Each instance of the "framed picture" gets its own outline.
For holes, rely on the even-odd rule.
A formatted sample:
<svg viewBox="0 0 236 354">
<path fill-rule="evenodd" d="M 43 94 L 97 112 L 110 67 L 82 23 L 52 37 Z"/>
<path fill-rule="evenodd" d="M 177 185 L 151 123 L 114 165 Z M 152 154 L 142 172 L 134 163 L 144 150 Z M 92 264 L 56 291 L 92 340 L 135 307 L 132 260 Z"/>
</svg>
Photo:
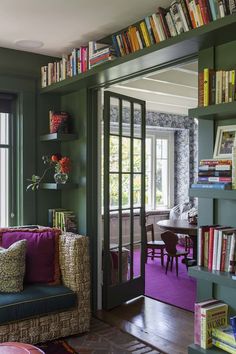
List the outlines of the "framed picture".
<svg viewBox="0 0 236 354">
<path fill-rule="evenodd" d="M 217 128 L 217 132 L 214 150 L 214 158 L 223 158 L 221 159 L 228 158 L 232 159 L 232 149 L 236 135 L 236 125 L 231 125 L 229 126 L 220 126 Z"/>
</svg>

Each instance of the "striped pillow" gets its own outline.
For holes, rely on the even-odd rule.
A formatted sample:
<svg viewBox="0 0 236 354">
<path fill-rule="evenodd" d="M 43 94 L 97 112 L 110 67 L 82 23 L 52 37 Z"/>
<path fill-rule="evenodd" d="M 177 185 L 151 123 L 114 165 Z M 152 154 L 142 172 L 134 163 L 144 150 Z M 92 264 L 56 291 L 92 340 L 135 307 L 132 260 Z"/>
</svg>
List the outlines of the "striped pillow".
<svg viewBox="0 0 236 354">
<path fill-rule="evenodd" d="M 25 240 L 21 240 L 14 243 L 7 249 L 0 247 L 0 292 L 8 293 L 9 292 L 19 292 L 23 290 L 23 283 L 25 272 L 25 260 L 27 241 Z"/>
</svg>

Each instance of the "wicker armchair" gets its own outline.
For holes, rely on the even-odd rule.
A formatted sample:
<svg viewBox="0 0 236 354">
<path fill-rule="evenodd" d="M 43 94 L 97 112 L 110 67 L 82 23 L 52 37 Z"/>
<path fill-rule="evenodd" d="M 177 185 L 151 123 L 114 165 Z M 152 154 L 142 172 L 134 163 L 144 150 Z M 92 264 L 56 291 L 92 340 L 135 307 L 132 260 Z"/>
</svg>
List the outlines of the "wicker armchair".
<svg viewBox="0 0 236 354">
<path fill-rule="evenodd" d="M 45 315 L 35 318 L 31 318 L 20 321 L 2 325 L 0 327 L 0 342 L 14 341 L 23 342 L 34 344 L 87 331 L 89 330 L 90 322 L 90 274 L 88 237 L 68 233 L 64 233 L 60 238 L 60 244 L 59 248 L 60 258 L 60 266 L 63 284 L 78 294 L 78 307 L 62 312 Z"/>
</svg>

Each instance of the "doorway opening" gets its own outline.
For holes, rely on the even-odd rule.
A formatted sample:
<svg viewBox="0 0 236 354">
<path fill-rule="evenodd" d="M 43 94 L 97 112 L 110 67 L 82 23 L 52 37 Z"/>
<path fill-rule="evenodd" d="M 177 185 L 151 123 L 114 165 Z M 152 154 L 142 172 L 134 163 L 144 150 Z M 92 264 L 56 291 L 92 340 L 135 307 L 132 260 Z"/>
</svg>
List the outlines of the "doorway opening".
<svg viewBox="0 0 236 354">
<path fill-rule="evenodd" d="M 165 229 L 157 223 L 163 220 L 188 220 L 189 215 L 197 215 L 197 201 L 189 198 L 189 188 L 197 176 L 198 145 L 198 123 L 196 119 L 188 116 L 188 109 L 196 107 L 198 99 L 198 61 L 193 61 L 172 67 L 115 85 L 109 87 L 104 90 L 104 96 L 109 95 L 109 107 L 105 113 L 109 115 L 109 126 L 102 125 L 102 129 L 108 129 L 107 147 L 109 154 L 107 166 L 103 166 L 107 150 L 102 147 L 102 197 L 101 234 L 109 234 L 109 241 L 104 239 L 107 249 L 107 258 L 109 273 L 107 280 L 111 288 L 123 291 L 118 285 L 129 284 L 134 278 L 142 276 L 142 265 L 144 265 L 145 272 L 142 279 L 145 280 L 144 295 L 163 302 L 188 310 L 193 311 L 196 292 L 195 280 L 188 276 L 186 264 L 182 262 L 182 256 L 178 261 L 178 277 L 175 264 L 166 273 L 167 253 L 164 248 L 164 262 L 158 257 L 152 257 L 154 252 L 146 246 L 149 240 L 149 233 L 145 233 L 145 226 L 153 224 L 154 236 L 154 241 L 163 241 L 161 236 Z M 192 259 L 195 246 L 188 234 L 177 232 L 178 239 L 177 252 L 187 252 L 187 257 Z M 142 187 L 141 176 L 142 152 L 140 138 L 145 139 L 144 160 L 145 167 L 144 216 L 142 216 Z M 142 116 L 145 112 L 145 133 L 140 135 L 142 127 Z M 104 204 L 104 190 L 107 195 L 107 201 L 108 211 Z M 141 109 L 141 101 L 145 102 L 145 111 Z M 110 172 L 105 179 L 103 174 L 106 170 Z M 110 183 L 107 192 L 104 183 Z M 106 211 L 109 218 L 104 224 Z M 144 227 L 142 227 L 142 217 L 144 217 Z M 145 254 L 149 250 L 151 254 Z"/>
</svg>

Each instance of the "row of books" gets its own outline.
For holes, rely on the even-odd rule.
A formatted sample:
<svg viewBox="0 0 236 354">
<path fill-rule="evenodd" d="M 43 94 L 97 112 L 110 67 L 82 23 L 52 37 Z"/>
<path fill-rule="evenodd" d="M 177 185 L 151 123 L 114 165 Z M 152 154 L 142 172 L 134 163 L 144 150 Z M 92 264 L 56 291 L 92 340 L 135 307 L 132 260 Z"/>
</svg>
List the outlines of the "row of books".
<svg viewBox="0 0 236 354">
<path fill-rule="evenodd" d="M 71 232 L 76 233 L 78 232 L 78 228 L 75 214 L 72 211 L 64 209 L 49 209 L 48 212 L 48 226 L 53 227 L 59 228 L 60 229 L 64 232 Z"/>
<path fill-rule="evenodd" d="M 200 161 L 198 172 L 198 178 L 197 183 L 193 183 L 191 187 L 195 189 L 198 188 L 205 189 L 203 188 L 218 189 L 224 189 L 222 190 L 232 189 L 232 159 L 205 159 Z"/>
<path fill-rule="evenodd" d="M 224 272 L 235 273 L 236 269 L 236 229 L 231 227 L 221 226 L 217 225 L 205 226 L 201 226 L 198 231 L 198 265 L 206 267 L 210 271 L 220 271 Z"/>
<path fill-rule="evenodd" d="M 236 342 L 234 332 L 232 326 L 229 325 L 225 327 L 219 327 L 213 328 L 212 333 L 212 341 L 213 345 L 227 352 L 232 354 L 236 354 Z"/>
<path fill-rule="evenodd" d="M 41 84 L 42 88 L 50 85 L 57 82 L 64 80 L 69 77 L 72 77 L 85 72 L 90 69 L 100 64 L 115 58 L 115 53 L 114 49 L 110 46 L 102 44 L 99 44 L 93 41 L 90 41 L 87 46 L 82 46 L 79 48 L 74 48 L 69 55 L 63 55 L 61 60 L 53 62 L 41 67 Z"/>
<path fill-rule="evenodd" d="M 212 332 L 213 328 L 224 327 L 227 325 L 228 319 L 228 305 L 219 300 L 211 299 L 206 301 L 198 303 L 195 303 L 194 320 L 194 343 L 200 346 L 205 349 L 211 348 L 213 344 L 212 339 Z"/>
<path fill-rule="evenodd" d="M 236 11 L 236 5 L 234 1 L 224 0 L 214 1 L 216 0 L 173 0 L 169 8 L 165 9 L 159 6 L 157 12 L 151 15 L 146 17 L 138 23 L 119 33 L 112 35 L 112 41 L 115 49 L 118 56 L 123 56 L 165 40 L 170 37 L 174 37 L 182 33 L 209 23 L 210 22 L 228 15 Z"/>
<path fill-rule="evenodd" d="M 199 106 L 206 106 L 216 104 L 233 102 L 236 98 L 235 93 L 235 70 L 228 70 L 230 71 L 220 70 L 216 71 L 212 69 L 206 68 L 201 72 L 199 74 L 199 93 L 198 102 Z"/>
</svg>

